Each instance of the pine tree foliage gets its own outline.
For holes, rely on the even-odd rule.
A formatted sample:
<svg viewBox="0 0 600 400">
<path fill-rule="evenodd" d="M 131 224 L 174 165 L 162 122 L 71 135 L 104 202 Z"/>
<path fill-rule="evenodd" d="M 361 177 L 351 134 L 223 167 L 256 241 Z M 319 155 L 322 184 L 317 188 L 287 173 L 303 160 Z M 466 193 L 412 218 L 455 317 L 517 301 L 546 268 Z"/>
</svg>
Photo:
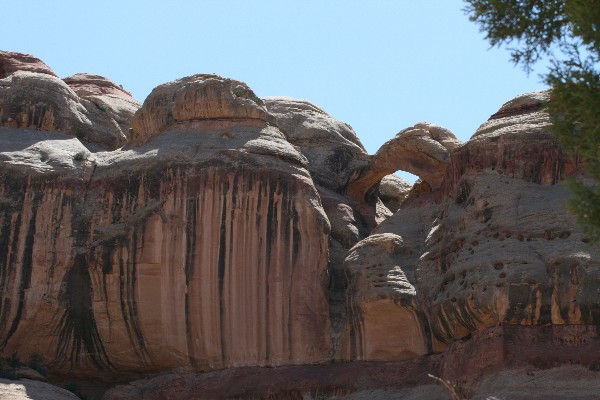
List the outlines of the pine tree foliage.
<svg viewBox="0 0 600 400">
<path fill-rule="evenodd" d="M 493 46 L 508 46 L 513 62 L 522 66 L 529 73 L 535 63 L 543 59 L 549 60 L 550 68 L 544 78 L 553 90 L 548 108 L 553 124 L 553 128 L 562 144 L 575 158 L 583 160 L 588 174 L 592 179 L 586 182 L 576 179 L 571 180 L 570 186 L 576 196 L 570 205 L 577 215 L 580 223 L 593 241 L 600 242 L 600 0 L 466 0 L 467 5 L 465 10 L 471 21 L 476 22 Z"/>
</svg>

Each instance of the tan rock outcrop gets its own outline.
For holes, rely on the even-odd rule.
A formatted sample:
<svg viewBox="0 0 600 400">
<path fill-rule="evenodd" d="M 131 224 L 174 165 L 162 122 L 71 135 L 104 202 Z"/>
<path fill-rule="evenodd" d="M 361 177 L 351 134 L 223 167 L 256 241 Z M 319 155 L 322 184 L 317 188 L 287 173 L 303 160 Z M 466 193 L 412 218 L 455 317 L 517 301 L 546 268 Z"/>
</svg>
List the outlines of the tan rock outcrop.
<svg viewBox="0 0 600 400">
<path fill-rule="evenodd" d="M 547 90 L 521 95 L 505 104 L 481 126 L 466 145 L 461 147 L 451 155 L 451 164 L 444 182 L 444 191 L 456 190 L 459 181 L 464 174 L 485 171 L 495 171 L 500 174 L 539 184 L 550 185 L 561 182 L 566 176 L 583 174 L 583 165 L 581 161 L 567 156 L 557 142 L 554 133 L 550 131 L 550 121 L 547 114 L 541 106 L 548 101 L 550 94 Z"/>
<path fill-rule="evenodd" d="M 186 121 L 209 120 L 257 120 L 257 123 L 265 122 L 268 116 L 264 104 L 244 82 L 222 78 L 216 75 L 198 74 L 161 85 L 155 88 L 144 102 L 145 106 L 136 113 L 132 125 L 134 133 L 133 142 L 137 144 L 143 144 L 163 131 L 170 126 Z"/>
<path fill-rule="evenodd" d="M 444 350 L 441 342 L 450 343 L 501 323 L 538 326 L 557 325 L 593 325 L 597 323 L 597 294 L 594 289 L 599 283 L 600 255 L 580 231 L 573 216 L 565 206 L 571 195 L 563 180 L 568 174 L 579 173 L 582 167 L 562 152 L 549 128 L 548 115 L 540 108 L 540 101 L 548 97 L 544 92 L 521 96 L 506 105 L 477 131 L 471 140 L 453 151 L 440 191 L 421 195 L 410 200 L 395 214 L 375 229 L 374 234 L 398 234 L 413 254 L 386 251 L 393 261 L 382 262 L 377 269 L 390 269 L 400 265 L 403 272 L 414 270 L 414 285 L 423 326 L 430 325 L 432 346 L 433 350 Z M 350 273 L 351 279 L 370 273 L 366 264 Z M 358 306 L 364 308 L 368 302 L 356 298 L 355 292 L 350 292 Z M 381 321 L 380 326 L 385 328 L 387 321 Z M 398 319 L 404 312 L 397 311 Z"/>
<path fill-rule="evenodd" d="M 398 211 L 402 204 L 407 198 L 413 185 L 396 175 L 391 174 L 383 177 L 379 185 L 379 197 L 384 204 L 390 211 L 394 212 Z"/>
<path fill-rule="evenodd" d="M 522 381 L 533 369 L 547 383 L 558 367 L 567 374 L 600 366 L 598 324 L 599 312 L 600 254 L 580 230 L 564 204 L 571 196 L 563 178 L 584 173 L 581 162 L 566 155 L 556 141 L 543 108 L 548 92 L 525 94 L 505 104 L 463 145 L 446 129 L 425 123 L 406 129 L 369 157 L 351 128 L 307 101 L 284 98 L 258 99 L 244 83 L 211 75 L 196 75 L 158 86 L 142 107 L 116 84 L 100 76 L 79 74 L 61 81 L 40 61 L 29 56 L 2 52 L 0 64 L 0 357 L 42 355 L 52 375 L 109 379 L 148 373 L 177 372 L 114 389 L 106 398 L 191 398 L 203 389 L 212 398 L 353 396 L 357 398 L 396 396 L 440 396 L 427 372 L 456 383 L 465 397 L 517 393 L 507 380 Z M 411 188 L 389 174 L 402 168 L 421 177 Z M 580 373 L 582 385 L 596 377 L 595 371 Z"/>
<path fill-rule="evenodd" d="M 213 106 L 215 97 L 177 97 L 199 82 L 185 79 L 171 85 L 171 95 L 163 86 L 161 93 L 174 102 L 165 105 L 178 119 L 141 147 L 76 156 L 84 148 L 78 140 L 67 135 L 72 132 L 50 134 L 26 129 L 0 128 L 2 167 L 0 171 L 0 245 L 1 285 L 0 346 L 3 355 L 18 351 L 22 357 L 36 352 L 50 360 L 51 371 L 84 374 L 151 371 L 180 367 L 202 370 L 245 365 L 276 365 L 321 362 L 330 356 L 330 325 L 326 291 L 329 223 L 309 174 L 303 166 L 307 160 L 288 143 L 282 133 L 260 116 L 260 107 L 253 112 L 242 99 L 239 111 L 225 99 L 220 105 L 242 118 L 186 110 L 204 110 Z M 237 89 L 229 80 L 212 78 L 205 90 L 214 94 L 215 82 Z M 151 95 L 139 115 L 146 115 L 156 104 Z M 81 96 L 106 96 L 112 93 L 94 94 L 94 85 Z"/>
<path fill-rule="evenodd" d="M 382 146 L 374 156 L 369 168 L 364 171 L 361 176 L 349 185 L 347 191 L 354 198 L 366 198 L 372 196 L 377 186 L 383 177 L 399 170 L 406 171 L 418 176 L 429 184 L 434 190 L 438 189 L 446 172 L 446 168 L 450 160 L 450 153 L 459 146 L 460 142 L 453 133 L 446 129 L 426 122 L 422 122 L 402 131 Z"/>
<path fill-rule="evenodd" d="M 275 116 L 276 122 L 288 141 L 299 149 L 308 160 L 307 167 L 316 183 L 319 185 L 339 193 L 343 192 L 346 186 L 358 176 L 361 170 L 369 164 L 370 158 L 352 128 L 347 124 L 333 118 L 320 108 L 306 101 L 284 97 L 270 97 L 264 99 L 268 111 Z"/>
<path fill-rule="evenodd" d="M 0 51 L 0 79 L 3 79 L 17 71 L 25 71 L 46 74 L 56 77 L 55 73 L 41 60 L 31 55 L 21 53 L 5 51 Z"/>
<path fill-rule="evenodd" d="M 77 400 L 81 398 L 66 390 L 50 384 L 31 380 L 22 380 L 14 381 L 0 378 L 0 397 L 4 400 Z"/>
<path fill-rule="evenodd" d="M 3 52 L 0 56 L 0 63 L 6 66 L 4 73 L 0 75 L 0 125 L 16 128 L 28 128 L 46 131 L 60 131 L 79 138 L 88 145 L 97 146 L 106 149 L 114 149 L 120 147 L 126 143 L 133 114 L 140 104 L 123 91 L 118 96 L 106 90 L 107 81 L 90 75 L 80 74 L 67 79 L 81 93 L 81 97 L 71 88 L 40 61 L 23 54 Z"/>
<path fill-rule="evenodd" d="M 90 119 L 95 123 L 94 130 L 104 132 L 104 136 L 111 136 L 113 147 L 120 147 L 129 141 L 131 134 L 130 130 L 134 113 L 140 108 L 141 104 L 136 100 L 130 94 L 115 83 L 104 77 L 96 75 L 80 73 L 63 79 L 66 84 L 75 92 L 88 112 Z"/>
<path fill-rule="evenodd" d="M 372 235 L 360 242 L 350 250 L 345 262 L 346 274 L 351 278 L 348 287 L 351 324 L 350 336 L 351 358 L 365 360 L 397 360 L 414 358 L 431 352 L 422 318 L 416 295 L 414 271 L 412 267 L 400 264 L 403 255 L 410 255 L 415 251 L 404 244 L 402 237 L 389 233 Z"/>
</svg>

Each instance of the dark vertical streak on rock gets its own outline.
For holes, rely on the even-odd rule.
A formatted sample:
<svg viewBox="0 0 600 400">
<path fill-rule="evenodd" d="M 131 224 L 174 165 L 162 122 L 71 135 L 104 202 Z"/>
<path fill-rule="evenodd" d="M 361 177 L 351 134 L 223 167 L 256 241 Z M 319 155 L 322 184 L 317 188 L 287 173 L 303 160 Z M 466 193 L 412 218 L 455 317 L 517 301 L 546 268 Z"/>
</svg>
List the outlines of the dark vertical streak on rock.
<svg viewBox="0 0 600 400">
<path fill-rule="evenodd" d="M 421 310 L 416 307 L 415 311 L 418 320 L 421 321 L 423 328 L 423 333 L 426 339 L 427 353 L 433 353 L 433 348 L 432 331 L 428 316 Z"/>
<path fill-rule="evenodd" d="M 66 274 L 63 283 L 65 289 L 60 293 L 59 300 L 65 309 L 58 326 L 58 345 L 56 351 L 56 359 L 58 364 L 70 363 L 71 368 L 78 367 L 82 349 L 83 349 L 87 358 L 99 369 L 113 369 L 105 349 L 94 318 L 92 303 L 92 286 L 88 268 L 87 256 L 83 254 L 78 254 L 75 259 L 75 263 Z"/>
<path fill-rule="evenodd" d="M 293 307 L 292 300 L 293 296 L 292 289 L 294 278 L 293 274 L 294 272 L 293 253 L 292 254 L 288 262 L 286 262 L 284 268 L 286 271 L 286 279 L 288 286 L 287 290 L 288 310 L 287 330 L 288 334 L 287 336 L 288 340 L 287 347 L 288 345 L 288 359 L 292 360 L 293 356 L 292 351 L 293 347 L 292 324 Z M 293 228 L 293 216 L 294 212 L 292 202 L 293 204 L 287 184 L 283 189 L 283 193 L 284 195 L 282 201 L 283 212 L 282 214 L 286 216 L 285 219 L 284 229 L 286 233 L 285 247 L 291 246 L 285 249 L 287 253 L 292 252 L 294 247 L 293 243 L 290 245 L 290 240 L 294 240 L 293 233 L 288 228 L 291 223 Z"/>
<path fill-rule="evenodd" d="M 224 198 L 221 213 L 221 220 L 219 246 L 218 269 L 219 295 L 220 330 L 221 352 L 221 357 L 222 361 L 226 361 L 225 326 L 224 319 L 225 315 L 224 282 L 225 271 L 226 265 L 225 266 L 226 244 L 226 229 L 227 203 L 226 198 Z M 226 180 L 221 193 L 226 194 L 229 188 Z"/>
<path fill-rule="evenodd" d="M 270 273 L 271 253 L 271 249 L 273 237 L 273 225 L 275 222 L 273 217 L 274 213 L 274 193 L 271 189 L 270 183 L 268 183 L 263 193 L 258 197 L 262 200 L 263 196 L 268 196 L 267 213 L 266 219 L 265 250 L 264 259 L 265 257 L 265 280 L 264 284 L 266 285 L 265 306 L 265 321 L 267 338 L 266 339 L 266 355 L 269 359 L 271 355 L 270 312 L 269 314 L 270 300 L 270 281 L 269 277 Z"/>
<path fill-rule="evenodd" d="M 135 351 L 135 346 L 133 346 L 133 340 L 131 336 L 131 332 L 128 315 L 127 310 L 126 312 L 125 297 L 124 295 L 125 291 L 124 282 L 126 278 L 125 273 L 123 258 L 123 244 L 119 256 L 119 300 L 121 312 L 123 320 L 130 342 Z"/>
<path fill-rule="evenodd" d="M 131 317 L 131 322 L 137 342 L 143 358 L 146 360 L 146 356 L 149 356 L 139 324 L 138 318 L 137 303 L 135 297 L 135 291 L 137 276 L 137 251 L 138 229 L 134 229 L 132 241 L 132 250 L 131 263 L 128 263 L 128 270 L 130 270 L 130 279 L 128 279 L 127 292 L 127 303 L 129 314 Z"/>
<path fill-rule="evenodd" d="M 197 365 L 195 354 L 195 349 L 193 345 L 192 329 L 193 323 L 189 312 L 190 308 L 189 298 L 190 284 L 192 277 L 196 257 L 195 250 L 196 237 L 197 225 L 196 227 L 198 206 L 199 200 L 197 196 L 188 200 L 187 209 L 186 234 L 185 274 L 186 285 L 185 302 L 185 321 L 187 342 L 189 351 L 189 360 L 192 367 L 196 367 Z"/>
<path fill-rule="evenodd" d="M 0 349 L 4 348 L 9 340 L 16 331 L 22 315 L 25 304 L 25 298 L 26 290 L 30 288 L 32 271 L 33 253 L 33 249 L 35 234 L 35 230 L 37 214 L 37 209 L 42 196 L 41 193 L 36 193 L 32 201 L 32 215 L 29 222 L 25 239 L 24 251 L 21 269 L 21 276 L 18 293 L 19 293 L 19 299 L 16 313 L 9 330 L 0 344 Z"/>
<path fill-rule="evenodd" d="M 116 245 L 116 239 L 111 240 L 103 243 L 102 248 L 102 272 L 104 275 L 113 273 L 113 264 L 112 264 L 114 249 Z"/>
<path fill-rule="evenodd" d="M 21 212 L 17 216 L 13 236 L 14 238 L 11 244 L 11 231 L 12 225 L 8 209 L 2 230 L 0 233 L 0 294 L 4 293 L 8 290 L 7 285 L 12 267 L 15 263 L 17 239 L 19 237 L 21 221 Z M 4 295 L 0 295 L 0 333 L 5 331 L 11 306 L 11 301 L 10 297 L 4 297 Z M 0 351 L 5 345 L 5 340 L 0 343 Z"/>
<path fill-rule="evenodd" d="M 57 211 L 59 215 L 55 224 L 52 239 L 52 247 L 50 248 L 57 249 L 57 240 L 61 232 L 62 225 L 64 216 L 65 204 L 67 204 L 66 200 L 63 196 L 60 209 Z M 54 278 L 55 269 L 57 262 L 58 258 L 56 252 L 52 252 L 52 259 L 51 263 L 49 267 L 48 281 L 52 281 L 53 276 Z"/>
</svg>

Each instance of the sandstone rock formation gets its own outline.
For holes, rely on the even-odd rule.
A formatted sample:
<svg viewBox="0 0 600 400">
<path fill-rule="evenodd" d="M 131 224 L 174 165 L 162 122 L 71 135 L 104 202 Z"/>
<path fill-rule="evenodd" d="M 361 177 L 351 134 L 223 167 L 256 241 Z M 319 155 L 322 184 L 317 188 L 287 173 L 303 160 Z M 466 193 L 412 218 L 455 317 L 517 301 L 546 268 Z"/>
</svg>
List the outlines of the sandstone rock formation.
<svg viewBox="0 0 600 400">
<path fill-rule="evenodd" d="M 600 365 L 599 309 L 600 255 L 581 232 L 564 204 L 570 195 L 565 183 L 566 176 L 585 174 L 581 161 L 564 153 L 549 130 L 550 122 L 543 108 L 548 92 L 525 94 L 505 104 L 463 145 L 446 129 L 424 122 L 402 131 L 370 157 L 351 128 L 307 101 L 279 97 L 259 99 L 245 83 L 212 75 L 195 75 L 157 86 L 142 106 L 117 84 L 98 75 L 80 74 L 60 80 L 45 64 L 31 56 L 0 51 L 0 357 L 42 355 L 55 376 L 119 378 L 147 373 L 178 372 L 114 389 L 105 398 L 192 398 L 199 389 L 223 398 L 349 396 L 353 398 L 440 395 L 427 372 L 455 382 L 470 397 L 493 395 L 508 376 L 522 382 L 523 374 L 537 373 L 547 381 L 555 372 L 540 370 L 574 364 L 565 374 Z M 391 174 L 401 168 L 421 177 L 412 187 Z M 260 377 L 247 391 L 240 385 L 254 377 Z M 595 379 L 596 373 L 588 370 L 581 379 Z"/>
<path fill-rule="evenodd" d="M 399 210 L 402 204 L 407 198 L 413 185 L 396 175 L 391 174 L 383 177 L 379 185 L 378 196 L 387 208 L 394 213 Z"/>
<path fill-rule="evenodd" d="M 126 144 L 129 133 L 129 125 L 134 112 L 139 108 L 139 103 L 124 91 L 106 90 L 108 86 L 117 86 L 103 77 L 84 75 L 78 75 L 68 78 L 64 81 L 60 79 L 41 61 L 31 56 L 7 52 L 0 52 L 0 125 L 16 128 L 28 128 L 46 131 L 59 131 L 79 138 L 89 146 L 99 146 L 105 149 L 114 149 Z"/>
<path fill-rule="evenodd" d="M 423 122 L 415 125 L 402 131 L 382 146 L 374 156 L 369 168 L 356 180 L 348 188 L 348 193 L 355 198 L 367 198 L 372 195 L 374 190 L 383 177 L 399 170 L 408 171 L 424 180 L 435 190 L 440 186 L 450 159 L 450 153 L 459 146 L 460 142 L 453 133 L 446 129 L 429 123 Z"/>
<path fill-rule="evenodd" d="M 422 326 L 430 326 L 432 349 L 443 350 L 443 343 L 450 343 L 501 323 L 541 326 L 554 325 L 595 325 L 598 318 L 595 289 L 600 283 L 600 256 L 578 229 L 573 215 L 567 212 L 565 203 L 570 194 L 564 183 L 564 176 L 581 172 L 581 165 L 563 154 L 549 128 L 548 115 L 539 107 L 548 94 L 543 92 L 523 96 L 505 106 L 477 131 L 470 141 L 454 150 L 440 190 L 411 201 L 374 230 L 374 235 L 364 241 L 375 240 L 383 234 L 394 234 L 408 251 L 386 250 L 389 261 L 377 263 L 377 268 L 369 268 L 369 261 L 363 266 L 350 252 L 347 261 L 347 271 L 354 279 L 400 268 L 395 274 L 383 273 L 382 281 L 370 281 L 370 288 L 381 293 L 376 284 L 382 287 L 396 283 L 397 276 L 414 274 L 414 285 Z M 354 306 L 365 313 L 373 307 L 373 300 L 353 294 Z M 409 305 L 397 304 L 397 311 L 380 322 L 380 329 L 386 326 L 393 315 L 401 316 L 414 309 L 414 302 Z M 389 342 L 385 335 L 378 335 L 363 347 Z M 357 330 L 367 329 L 367 320 L 363 318 Z M 391 301 L 397 298 L 392 294 L 382 297 Z M 399 348 L 393 344 L 387 351 L 392 352 Z"/>
<path fill-rule="evenodd" d="M 157 103 L 156 95 L 173 99 L 165 106 L 177 119 L 161 123 L 162 132 L 147 131 L 148 142 L 139 147 L 109 152 L 91 152 L 62 124 L 65 133 L 46 133 L 24 129 L 0 128 L 3 165 L 0 174 L 2 270 L 0 344 L 3 353 L 39 353 L 51 360 L 52 371 L 76 370 L 80 373 L 155 370 L 184 366 L 202 370 L 237 365 L 275 365 L 324 361 L 330 353 L 329 316 L 325 290 L 329 225 L 302 156 L 285 139 L 279 130 L 250 113 L 248 119 L 212 119 L 228 110 L 232 81 L 211 76 L 207 92 L 197 91 L 187 102 L 178 95 L 197 83 L 197 76 L 172 83 L 150 96 L 135 118 L 140 122 Z M 93 83 L 98 78 L 78 75 L 68 80 L 86 98 L 114 95 L 114 85 Z M 71 99 L 76 102 L 77 96 L 64 84 Z M 110 93 L 95 88 L 109 86 Z"/>
<path fill-rule="evenodd" d="M 133 98 L 131 94 L 115 83 L 104 77 L 90 74 L 77 74 L 64 79 L 65 83 L 77 94 L 88 112 L 90 119 L 95 123 L 94 130 L 102 134 L 102 138 L 94 139 L 87 139 L 87 141 L 97 141 L 103 143 L 110 143 L 109 149 L 122 146 L 128 142 L 131 135 L 130 131 L 133 115 L 141 106 L 139 102 Z"/>
<path fill-rule="evenodd" d="M 4 400 L 78 400 L 80 398 L 74 394 L 64 389 L 54 386 L 50 384 L 36 381 L 26 380 L 13 381 L 0 378 L 0 398 Z"/>
<path fill-rule="evenodd" d="M 342 192 L 350 182 L 356 178 L 369 163 L 370 159 L 358 137 L 349 125 L 333 118 L 320 108 L 306 101 L 282 97 L 271 97 L 265 99 L 267 109 L 275 116 L 277 125 L 285 135 L 287 140 L 301 151 L 308 159 L 308 168 L 316 184 L 336 192 Z"/>
<path fill-rule="evenodd" d="M 393 360 L 414 358 L 432 351 L 431 346 L 427 344 L 428 337 L 416 295 L 414 270 L 408 265 L 397 265 L 397 259 L 414 252 L 412 248 L 405 246 L 402 237 L 389 233 L 372 235 L 360 242 L 350 250 L 346 259 L 347 272 L 351 280 L 348 286 L 352 325 L 351 335 L 353 339 L 352 358 L 371 360 Z"/>
<path fill-rule="evenodd" d="M 235 123 L 236 120 L 253 120 L 265 122 L 268 116 L 263 101 L 259 99 L 245 83 L 212 75 L 199 74 L 161 85 L 154 89 L 145 102 L 145 106 L 138 111 L 132 123 L 132 127 L 135 135 L 133 142 L 140 145 L 159 134 L 172 125 L 196 121 L 227 120 Z"/>
<path fill-rule="evenodd" d="M 3 79 L 17 71 L 24 71 L 45 74 L 57 77 L 52 70 L 42 61 L 30 55 L 19 53 L 0 50 L 0 79 Z"/>
</svg>

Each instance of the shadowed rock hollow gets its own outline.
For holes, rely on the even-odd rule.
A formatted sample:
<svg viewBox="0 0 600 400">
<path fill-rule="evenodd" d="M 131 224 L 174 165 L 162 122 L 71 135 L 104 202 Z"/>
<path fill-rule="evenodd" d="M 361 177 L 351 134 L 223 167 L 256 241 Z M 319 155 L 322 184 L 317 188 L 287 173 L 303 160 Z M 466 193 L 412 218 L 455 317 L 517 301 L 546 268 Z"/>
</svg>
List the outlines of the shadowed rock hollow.
<svg viewBox="0 0 600 400">
<path fill-rule="evenodd" d="M 533 370 L 549 383 L 556 366 L 589 382 L 597 379 L 600 258 L 564 205 L 570 195 L 564 178 L 584 174 L 581 162 L 564 153 L 549 130 L 550 122 L 542 107 L 549 94 L 544 92 L 522 95 L 504 105 L 463 145 L 447 129 L 423 122 L 401 131 L 373 155 L 367 154 L 352 128 L 309 102 L 283 97 L 258 98 L 245 83 L 212 75 L 194 75 L 158 86 L 141 105 L 116 83 L 94 74 L 77 74 L 61 81 L 42 61 L 27 55 L 0 51 L 0 357 L 17 352 L 23 360 L 35 353 L 43 355 L 52 376 L 117 380 L 149 373 L 166 375 L 110 390 L 104 399 L 144 398 L 191 398 L 193 393 L 211 393 L 212 398 L 293 398 L 326 394 L 333 398 L 444 396 L 427 378 L 428 372 L 455 381 L 466 398 L 512 392 L 512 384 Z M 421 177 L 413 187 L 391 175 L 400 168 Z M 527 386 L 531 399 L 548 394 Z"/>
</svg>

